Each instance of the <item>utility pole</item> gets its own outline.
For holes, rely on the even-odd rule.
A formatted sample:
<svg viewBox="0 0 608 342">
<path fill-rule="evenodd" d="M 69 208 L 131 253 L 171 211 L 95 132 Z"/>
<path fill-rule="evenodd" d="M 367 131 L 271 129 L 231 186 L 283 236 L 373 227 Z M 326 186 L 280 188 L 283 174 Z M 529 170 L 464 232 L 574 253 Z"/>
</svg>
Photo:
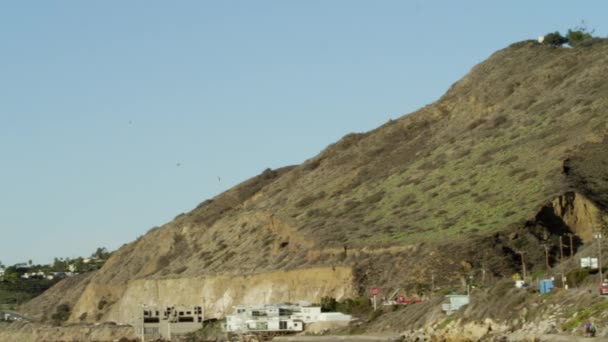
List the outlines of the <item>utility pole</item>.
<svg viewBox="0 0 608 342">
<path fill-rule="evenodd" d="M 544 247 L 545 252 L 545 256 L 546 268 L 548 274 L 550 270 L 549 259 L 549 249 L 548 245 L 545 244 Z"/>
<path fill-rule="evenodd" d="M 526 277 L 526 269 L 524 257 L 525 252 L 519 251 L 520 252 L 516 252 L 521 255 L 522 271 L 522 279 L 525 283 Z"/>
<path fill-rule="evenodd" d="M 600 282 L 603 282 L 602 260 L 602 249 L 601 247 L 602 233 L 599 232 L 595 234 L 594 235 L 598 243 L 598 265 L 600 278 Z"/>
<path fill-rule="evenodd" d="M 144 310 L 145 304 L 142 304 L 141 306 L 140 313 L 142 316 L 140 321 L 138 322 L 141 323 L 141 341 L 144 342 L 145 342 L 145 321 L 143 315 L 144 317 Z"/>
<path fill-rule="evenodd" d="M 560 234 L 559 238 L 560 254 L 560 264 L 563 260 L 563 238 Z"/>
<path fill-rule="evenodd" d="M 574 253 L 572 252 L 574 252 L 573 239 L 573 234 L 571 233 L 566 234 L 569 236 L 570 243 L 569 247 L 570 251 L 570 257 L 572 258 Z"/>
</svg>

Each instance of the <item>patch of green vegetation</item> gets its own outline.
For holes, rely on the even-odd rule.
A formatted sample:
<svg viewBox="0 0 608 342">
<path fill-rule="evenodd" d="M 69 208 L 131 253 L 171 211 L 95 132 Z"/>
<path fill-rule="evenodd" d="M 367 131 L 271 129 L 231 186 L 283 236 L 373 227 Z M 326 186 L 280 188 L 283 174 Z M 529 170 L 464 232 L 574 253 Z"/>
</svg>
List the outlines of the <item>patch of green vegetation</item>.
<svg viewBox="0 0 608 342">
<path fill-rule="evenodd" d="M 100 311 L 104 309 L 109 303 L 108 302 L 105 298 L 102 298 L 98 303 L 97 307 Z"/>
<path fill-rule="evenodd" d="M 582 268 L 578 268 L 568 273 L 566 277 L 571 285 L 576 287 L 583 283 L 583 282 L 590 274 L 591 269 Z"/>
<path fill-rule="evenodd" d="M 572 317 L 564 323 L 561 327 L 563 331 L 571 331 L 579 327 L 586 321 L 593 317 L 597 317 L 605 312 L 608 308 L 608 301 L 604 301 L 593 305 L 589 307 L 575 307 L 574 309 L 570 310 L 569 315 Z"/>
<path fill-rule="evenodd" d="M 580 46 L 589 40 L 593 39 L 592 35 L 593 31 L 589 31 L 584 27 L 578 27 L 574 29 L 569 29 L 567 33 L 566 38 L 571 46 L 575 47 Z"/>
<path fill-rule="evenodd" d="M 336 312 L 338 303 L 334 297 L 326 296 L 325 296 L 321 298 L 321 308 L 322 312 Z"/>
<path fill-rule="evenodd" d="M 437 330 L 442 330 L 444 329 L 454 320 L 455 316 L 456 315 L 449 315 L 437 326 Z"/>
<path fill-rule="evenodd" d="M 373 308 L 370 302 L 370 299 L 366 297 L 358 297 L 356 298 L 348 298 L 342 301 L 338 302 L 335 308 L 336 311 L 361 317 L 368 315 L 373 312 Z"/>
<path fill-rule="evenodd" d="M 194 332 L 187 334 L 183 337 L 182 337 L 181 341 L 188 342 L 220 340 L 226 336 L 222 329 L 222 321 L 216 320 L 214 319 L 205 321 L 202 328 Z"/>
<path fill-rule="evenodd" d="M 0 304 L 9 304 L 14 305 L 23 303 L 39 295 L 57 282 L 57 280 L 37 279 L 27 279 L 17 278 L 15 279 L 0 281 Z"/>
<path fill-rule="evenodd" d="M 9 304 L 0 304 L 0 310 L 15 310 L 16 306 L 17 305 Z"/>
<path fill-rule="evenodd" d="M 545 275 L 546 271 L 544 270 L 538 270 L 534 272 L 530 275 L 530 276 L 532 280 L 535 280 L 540 279 L 541 276 Z"/>
<path fill-rule="evenodd" d="M 404 218 L 410 222 L 416 222 L 415 226 L 409 225 L 406 230 L 396 232 L 392 231 L 390 235 L 376 234 L 364 242 L 376 243 L 401 241 L 410 243 L 441 240 L 447 238 L 461 238 L 463 232 L 491 233 L 517 221 L 534 210 L 532 206 L 526 206 L 531 195 L 536 195 L 540 200 L 544 187 L 543 180 L 537 177 L 538 171 L 530 170 L 527 176 L 517 180 L 518 186 L 513 186 L 514 181 L 510 174 L 511 168 L 504 167 L 504 159 L 516 164 L 535 165 L 529 161 L 537 157 L 518 149 L 506 152 L 503 148 L 486 149 L 482 146 L 473 149 L 470 160 L 447 160 L 445 166 L 419 181 L 408 182 L 398 189 L 390 188 L 397 182 L 395 178 L 391 179 L 388 186 L 378 185 L 386 193 L 385 198 L 368 212 L 366 221 L 376 225 L 396 227 L 403 226 L 395 218 L 396 214 L 403 215 L 398 219 Z M 491 160 L 487 161 L 479 171 L 471 172 L 477 168 L 476 159 L 484 155 L 493 155 Z M 415 163 L 413 167 L 401 174 L 401 178 L 412 179 L 416 172 Z M 505 143 L 505 137 L 494 137 L 493 145 Z M 411 203 L 405 201 L 415 197 L 424 198 Z M 407 202 L 401 209 L 397 204 L 401 202 Z M 445 152 L 437 152 L 444 156 Z"/>
<path fill-rule="evenodd" d="M 71 313 L 71 308 L 69 304 L 65 303 L 62 304 L 56 307 L 56 311 L 52 314 L 51 318 L 54 322 L 58 324 L 67 321 Z"/>
</svg>

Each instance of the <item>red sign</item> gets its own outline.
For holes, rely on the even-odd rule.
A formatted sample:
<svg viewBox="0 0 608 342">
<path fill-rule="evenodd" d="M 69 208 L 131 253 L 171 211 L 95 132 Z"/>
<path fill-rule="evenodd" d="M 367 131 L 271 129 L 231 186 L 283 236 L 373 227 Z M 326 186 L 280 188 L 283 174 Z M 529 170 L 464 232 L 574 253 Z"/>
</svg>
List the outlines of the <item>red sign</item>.
<svg viewBox="0 0 608 342">
<path fill-rule="evenodd" d="M 370 290 L 370 294 L 375 297 L 376 296 L 378 296 L 380 292 L 379 290 L 380 289 L 376 287 L 372 287 Z"/>
</svg>

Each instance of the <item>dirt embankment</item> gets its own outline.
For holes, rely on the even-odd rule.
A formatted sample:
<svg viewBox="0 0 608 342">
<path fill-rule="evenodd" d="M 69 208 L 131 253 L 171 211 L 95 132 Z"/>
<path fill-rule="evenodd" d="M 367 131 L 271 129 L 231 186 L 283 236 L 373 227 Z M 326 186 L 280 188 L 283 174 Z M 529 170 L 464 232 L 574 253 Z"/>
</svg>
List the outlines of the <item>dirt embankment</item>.
<svg viewBox="0 0 608 342">
<path fill-rule="evenodd" d="M 82 325 L 54 326 L 32 323 L 13 322 L 15 323 L 0 323 L 0 342 L 41 342 L 48 341 L 77 342 L 87 341 L 108 342 L 120 341 L 125 342 L 136 341 L 136 337 L 132 326 L 119 326 L 106 324 L 96 325 Z"/>
<path fill-rule="evenodd" d="M 31 318 L 36 320 L 43 321 L 47 320 L 55 312 L 57 305 L 66 304 L 72 308 L 96 272 L 89 272 L 91 273 L 82 274 L 67 278 L 61 281 L 41 295 L 22 305 L 18 309 L 18 311 Z"/>
</svg>

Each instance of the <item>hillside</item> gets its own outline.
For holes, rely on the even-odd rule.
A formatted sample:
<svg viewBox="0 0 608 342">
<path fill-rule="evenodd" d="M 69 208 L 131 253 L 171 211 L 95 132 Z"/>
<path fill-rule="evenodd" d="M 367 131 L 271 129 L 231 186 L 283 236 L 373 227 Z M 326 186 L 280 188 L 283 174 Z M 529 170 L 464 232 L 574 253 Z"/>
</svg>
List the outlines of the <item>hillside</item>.
<svg viewBox="0 0 608 342">
<path fill-rule="evenodd" d="M 367 287 L 374 284 L 386 290 L 400 286 L 415 294 L 429 291 L 432 273 L 437 287 L 458 285 L 467 276 L 497 279 L 519 272 L 519 250 L 526 253 L 527 266 L 532 270 L 545 267 L 543 243 L 550 246 L 550 264 L 555 263 L 559 255 L 558 236 L 572 231 L 576 234 L 574 250 L 591 239 L 592 231 L 604 226 L 608 197 L 608 45 L 604 42 L 574 49 L 548 47 L 528 40 L 498 51 L 456 83 L 437 102 L 366 133 L 349 134 L 303 164 L 275 170 L 268 170 L 183 214 L 119 249 L 85 284 L 73 285 L 79 295 L 70 300 L 73 321 L 110 320 L 128 324 L 141 304 L 202 303 L 212 315 L 220 316 L 234 304 L 267 301 L 317 300 L 324 295 L 343 297 L 364 294 Z M 59 305 L 63 299 L 52 291 L 36 300 L 48 307 Z M 25 306 L 25 311 L 34 311 L 34 305 Z"/>
</svg>

